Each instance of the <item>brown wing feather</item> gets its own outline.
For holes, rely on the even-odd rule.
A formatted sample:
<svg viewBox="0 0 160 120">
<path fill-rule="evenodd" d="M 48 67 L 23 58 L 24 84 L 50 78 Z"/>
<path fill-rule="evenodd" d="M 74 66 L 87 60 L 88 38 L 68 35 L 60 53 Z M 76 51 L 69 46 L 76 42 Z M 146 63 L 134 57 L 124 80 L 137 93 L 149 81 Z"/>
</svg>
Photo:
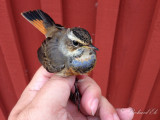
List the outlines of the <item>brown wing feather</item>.
<svg viewBox="0 0 160 120">
<path fill-rule="evenodd" d="M 48 72 L 55 73 L 60 72 L 63 68 L 64 70 L 66 58 L 58 49 L 58 44 L 57 46 L 58 42 L 54 39 L 56 38 L 46 38 L 39 49 L 38 48 L 37 55 L 38 53 L 38 58 L 41 64 L 46 68 Z"/>
</svg>

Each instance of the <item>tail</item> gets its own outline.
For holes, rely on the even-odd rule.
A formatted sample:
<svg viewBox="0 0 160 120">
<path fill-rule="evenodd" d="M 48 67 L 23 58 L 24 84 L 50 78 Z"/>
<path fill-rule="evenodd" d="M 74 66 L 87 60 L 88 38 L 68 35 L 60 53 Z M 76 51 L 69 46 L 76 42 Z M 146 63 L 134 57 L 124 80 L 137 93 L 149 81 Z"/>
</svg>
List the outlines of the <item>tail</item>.
<svg viewBox="0 0 160 120">
<path fill-rule="evenodd" d="M 30 11 L 21 13 L 24 18 L 26 19 L 34 26 L 45 35 L 46 35 L 47 31 L 47 28 L 51 27 L 55 25 L 55 26 L 58 30 L 60 26 L 61 28 L 62 26 L 57 25 L 59 24 L 55 24 L 55 23 L 51 17 L 46 13 L 41 10 L 33 10 L 35 11 Z"/>
</svg>

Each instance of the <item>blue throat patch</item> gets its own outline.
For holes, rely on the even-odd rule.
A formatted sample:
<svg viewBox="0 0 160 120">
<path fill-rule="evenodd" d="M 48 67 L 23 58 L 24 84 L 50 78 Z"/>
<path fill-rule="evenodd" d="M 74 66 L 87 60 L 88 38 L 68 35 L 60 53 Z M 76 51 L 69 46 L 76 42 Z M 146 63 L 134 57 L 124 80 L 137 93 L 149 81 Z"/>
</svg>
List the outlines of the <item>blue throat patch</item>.
<svg viewBox="0 0 160 120">
<path fill-rule="evenodd" d="M 72 65 L 75 67 L 85 67 L 86 68 L 91 66 L 95 60 L 95 58 L 96 57 L 92 56 L 91 59 L 87 60 L 89 61 L 84 61 L 82 62 L 74 59 L 72 62 Z"/>
</svg>

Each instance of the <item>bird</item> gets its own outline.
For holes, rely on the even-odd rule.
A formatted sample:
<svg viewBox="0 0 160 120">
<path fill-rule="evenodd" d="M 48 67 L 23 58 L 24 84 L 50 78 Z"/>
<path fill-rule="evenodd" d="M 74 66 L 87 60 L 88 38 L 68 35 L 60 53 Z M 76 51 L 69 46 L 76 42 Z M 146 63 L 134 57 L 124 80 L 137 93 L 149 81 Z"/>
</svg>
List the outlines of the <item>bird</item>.
<svg viewBox="0 0 160 120">
<path fill-rule="evenodd" d="M 21 15 L 40 31 L 40 32 L 44 34 L 46 38 L 42 43 L 40 47 L 38 48 L 37 53 L 39 61 L 48 72 L 53 73 L 62 77 L 74 76 L 83 75 L 87 75 L 92 71 L 96 64 L 97 57 L 96 56 L 96 52 L 98 49 L 93 45 L 91 36 L 90 36 L 89 32 L 85 29 L 80 27 L 66 28 L 60 24 L 56 24 L 52 18 L 46 13 L 39 9 L 37 10 L 22 12 Z M 71 91 L 70 98 L 74 103 L 78 105 L 78 110 L 80 110 L 80 103 L 81 95 L 78 88 L 78 87 L 75 81 L 74 87 L 75 85 L 75 91 L 74 95 Z M 75 80 L 78 81 L 78 79 Z"/>
<path fill-rule="evenodd" d="M 21 13 L 24 18 L 26 19 L 41 32 L 45 35 L 46 39 L 43 41 L 41 46 L 37 49 L 38 58 L 40 62 L 48 72 L 53 73 L 55 73 L 60 76 L 65 77 L 75 75 L 81 75 L 88 74 L 92 71 L 95 66 L 96 62 L 96 52 L 98 49 L 93 45 L 92 40 L 92 39 L 89 33 L 86 29 L 78 27 L 69 28 L 65 28 L 65 27 L 59 24 L 56 24 L 52 18 L 46 13 L 39 9 L 37 10 L 29 11 Z"/>
</svg>

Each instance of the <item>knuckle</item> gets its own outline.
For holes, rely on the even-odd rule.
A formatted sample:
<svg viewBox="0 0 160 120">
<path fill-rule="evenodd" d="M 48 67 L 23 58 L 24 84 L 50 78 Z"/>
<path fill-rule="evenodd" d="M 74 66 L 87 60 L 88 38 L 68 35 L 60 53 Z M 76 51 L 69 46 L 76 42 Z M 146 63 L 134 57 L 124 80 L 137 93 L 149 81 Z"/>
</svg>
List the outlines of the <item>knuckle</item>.
<svg viewBox="0 0 160 120">
<path fill-rule="evenodd" d="M 18 115 L 16 120 L 33 120 L 32 117 L 31 113 L 33 113 L 28 109 L 26 109 L 23 111 Z"/>
<path fill-rule="evenodd" d="M 97 95 L 101 96 L 101 90 L 99 86 L 94 86 L 93 88 L 96 94 L 99 94 Z"/>
</svg>

